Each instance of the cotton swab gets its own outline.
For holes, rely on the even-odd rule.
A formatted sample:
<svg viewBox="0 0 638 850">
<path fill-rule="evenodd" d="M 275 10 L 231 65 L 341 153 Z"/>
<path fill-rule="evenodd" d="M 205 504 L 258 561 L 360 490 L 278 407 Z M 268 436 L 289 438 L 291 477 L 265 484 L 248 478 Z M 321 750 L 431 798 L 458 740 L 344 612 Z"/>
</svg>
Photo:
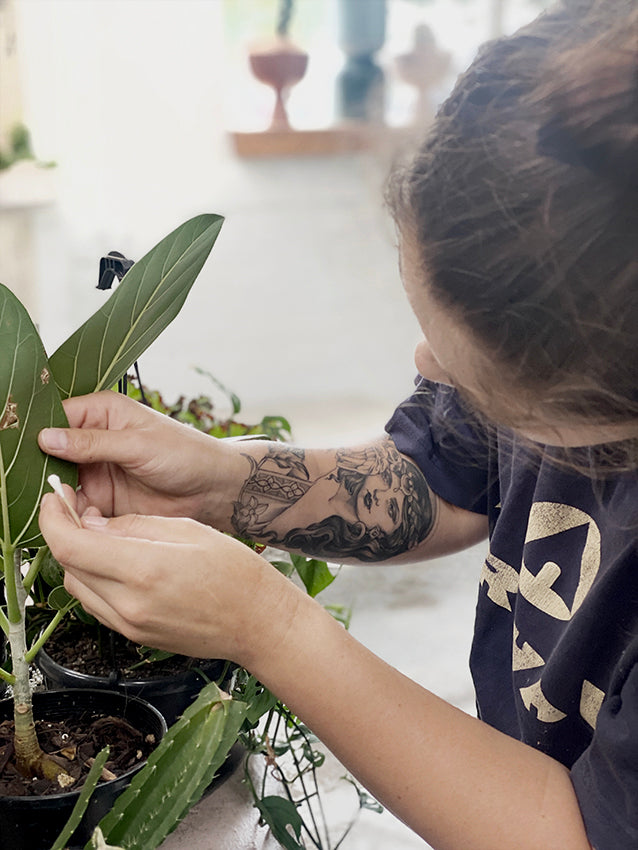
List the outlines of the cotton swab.
<svg viewBox="0 0 638 850">
<path fill-rule="evenodd" d="M 81 521 L 77 513 L 65 495 L 60 478 L 57 474 L 50 474 L 47 479 L 53 490 L 62 502 L 72 519 L 79 528 L 83 528 Z"/>
</svg>

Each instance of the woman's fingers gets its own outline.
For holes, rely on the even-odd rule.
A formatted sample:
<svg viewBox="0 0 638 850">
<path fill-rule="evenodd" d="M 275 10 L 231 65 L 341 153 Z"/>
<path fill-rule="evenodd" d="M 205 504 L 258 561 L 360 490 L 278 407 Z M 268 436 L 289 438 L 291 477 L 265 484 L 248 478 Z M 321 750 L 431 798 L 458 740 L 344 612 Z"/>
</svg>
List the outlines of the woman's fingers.
<svg viewBox="0 0 638 850">
<path fill-rule="evenodd" d="M 85 512 L 82 517 L 82 528 L 78 529 L 70 520 L 60 499 L 51 493 L 43 498 L 40 514 L 40 527 L 54 555 L 65 569 L 65 586 L 88 610 L 106 624 L 141 642 L 160 635 L 170 611 L 179 609 L 180 586 L 189 599 L 197 596 L 197 584 L 202 582 L 201 563 L 201 548 L 191 544 L 198 536 L 196 523 L 186 520 L 166 520 L 162 518 L 131 516 L 107 519 L 94 510 Z"/>
<path fill-rule="evenodd" d="M 209 533 L 198 522 L 185 518 L 173 518 L 146 516 L 134 514 L 111 518 L 104 517 L 98 512 L 86 511 L 81 519 L 85 528 L 104 533 L 115 537 L 169 543 L 179 543 L 188 544 L 197 542 L 200 537 Z"/>
<path fill-rule="evenodd" d="M 101 623 L 109 628 L 119 632 L 124 632 L 121 619 L 110 605 L 106 603 L 104 599 L 70 571 L 66 571 L 64 577 L 64 586 L 71 595 L 80 600 L 85 611 L 98 619 Z"/>
<path fill-rule="evenodd" d="M 269 642 L 271 631 L 285 631 L 285 619 L 295 613 L 297 588 L 248 547 L 225 534 L 186 518 L 171 518 L 130 514 L 108 519 L 94 509 L 85 511 L 81 518 L 82 528 L 77 528 L 69 518 L 60 499 L 48 493 L 41 504 L 40 526 L 53 554 L 65 569 L 65 586 L 99 620 L 137 642 L 188 655 L 203 657 L 223 657 L 240 663 L 256 655 L 256 648 Z"/>
<path fill-rule="evenodd" d="M 40 512 L 39 519 L 41 532 L 45 534 L 43 523 L 43 518 L 45 524 L 52 524 L 54 528 L 59 525 L 61 529 L 66 529 L 67 524 L 78 530 L 71 518 L 66 507 L 63 502 L 56 493 L 48 492 L 43 495 L 40 506 Z M 77 493 L 69 486 L 65 484 L 62 485 L 65 496 L 72 507 L 77 510 Z"/>
<path fill-rule="evenodd" d="M 207 542 L 202 538 L 215 533 L 192 520 L 128 515 L 108 519 L 93 507 L 85 510 L 81 517 L 82 528 L 78 529 L 71 519 L 62 501 L 55 494 L 47 494 L 43 497 L 40 513 L 40 529 L 60 562 L 68 568 L 107 577 L 111 580 L 117 580 L 121 571 L 123 578 L 129 574 L 127 566 L 133 558 L 137 558 L 141 572 L 147 563 L 153 561 L 154 549 L 150 544 L 161 543 L 168 547 L 178 545 L 188 545 Z M 75 495 L 70 487 L 65 489 L 71 503 L 75 503 Z"/>
<path fill-rule="evenodd" d="M 92 505 L 89 505 L 83 510 L 82 517 L 98 516 L 102 516 L 102 515 L 98 508 Z M 79 492 L 78 496 L 82 494 Z M 79 500 L 78 503 L 79 505 Z"/>
<path fill-rule="evenodd" d="M 148 416 L 154 413 L 147 407 L 122 394 L 108 390 L 81 396 L 73 397 L 64 400 L 63 405 L 71 428 L 103 429 L 121 429 L 139 424 Z"/>
<path fill-rule="evenodd" d="M 38 440 L 41 449 L 47 453 L 76 463 L 94 463 L 104 461 L 114 462 L 122 465 L 133 464 L 139 461 L 141 445 L 138 432 L 131 430 L 117 430 L 74 428 L 46 428 L 39 433 Z"/>
<path fill-rule="evenodd" d="M 46 428 L 39 435 L 40 448 L 50 454 L 80 463 L 92 463 L 104 461 L 136 465 L 148 446 L 147 442 L 138 436 L 166 419 L 155 412 L 133 400 L 115 392 L 106 391 L 89 395 L 68 399 L 64 401 L 65 412 L 69 421 L 69 428 Z"/>
<path fill-rule="evenodd" d="M 116 393 L 106 392 L 70 400 L 65 403 L 71 428 L 44 428 L 38 436 L 39 446 L 47 453 L 80 464 L 80 480 L 87 499 L 81 499 L 81 508 L 85 509 L 90 503 L 96 504 L 105 513 L 135 513 L 170 515 L 194 515 L 208 491 L 207 470 L 214 467 L 204 459 L 216 457 L 217 441 L 168 417 Z"/>
</svg>

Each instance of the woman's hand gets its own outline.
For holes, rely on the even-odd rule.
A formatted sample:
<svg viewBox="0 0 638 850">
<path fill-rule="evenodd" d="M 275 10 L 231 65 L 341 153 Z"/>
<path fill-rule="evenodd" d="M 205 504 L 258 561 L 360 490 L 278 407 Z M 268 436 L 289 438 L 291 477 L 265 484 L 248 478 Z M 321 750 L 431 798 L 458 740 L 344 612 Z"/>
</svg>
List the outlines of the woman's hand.
<svg viewBox="0 0 638 850">
<path fill-rule="evenodd" d="M 192 520 L 129 515 L 108 520 L 91 507 L 83 516 L 81 530 L 70 520 L 60 499 L 52 494 L 45 495 L 41 504 L 40 528 L 52 552 L 65 569 L 65 587 L 87 610 L 107 626 L 139 643 L 192 656 L 225 658 L 249 667 L 266 647 L 277 648 L 304 594 L 256 553 L 235 539 Z M 76 500 L 70 487 L 65 489 L 72 504 Z"/>
<path fill-rule="evenodd" d="M 230 509 L 222 506 L 231 501 L 222 492 L 220 472 L 233 451 L 224 447 L 224 441 L 214 439 L 117 393 L 109 391 L 65 400 L 64 405 L 70 425 L 70 429 L 46 429 L 39 434 L 39 446 L 47 453 L 80 464 L 79 512 L 93 504 L 105 517 L 132 513 L 169 516 L 186 516 L 221 525 Z M 220 517 L 214 517 L 216 504 L 220 506 Z"/>
</svg>

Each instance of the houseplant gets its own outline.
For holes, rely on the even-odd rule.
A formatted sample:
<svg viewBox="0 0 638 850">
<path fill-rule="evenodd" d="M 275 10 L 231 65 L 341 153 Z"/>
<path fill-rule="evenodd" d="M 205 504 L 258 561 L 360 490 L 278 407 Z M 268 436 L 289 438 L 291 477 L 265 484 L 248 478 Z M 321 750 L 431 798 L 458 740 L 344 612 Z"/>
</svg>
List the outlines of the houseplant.
<svg viewBox="0 0 638 850">
<path fill-rule="evenodd" d="M 33 152 L 30 133 L 27 127 L 21 123 L 17 123 L 10 129 L 8 141 L 8 146 L 5 148 L 0 148 L 0 171 L 8 169 L 17 162 L 30 161 L 42 168 L 50 168 L 55 164 L 51 162 L 41 162 L 37 160 Z"/>
<path fill-rule="evenodd" d="M 68 783 L 69 770 L 42 750 L 35 729 L 29 667 L 36 654 L 73 602 L 58 612 L 42 635 L 30 646 L 26 641 L 25 613 L 30 592 L 48 551 L 38 529 L 38 507 L 50 474 L 56 474 L 65 483 L 75 488 L 78 474 L 74 466 L 42 454 L 37 444 L 37 434 L 42 428 L 67 424 L 61 399 L 113 386 L 132 364 L 177 314 L 219 234 L 223 219 L 217 215 L 202 215 L 188 221 L 171 233 L 133 267 L 103 307 L 89 319 L 48 359 L 35 327 L 22 304 L 6 287 L 0 285 L 0 543 L 6 604 L 0 610 L 0 628 L 8 640 L 11 672 L 0 670 L 0 677 L 13 688 L 14 751 L 18 771 L 26 776 L 43 776 L 62 787 Z"/>
</svg>

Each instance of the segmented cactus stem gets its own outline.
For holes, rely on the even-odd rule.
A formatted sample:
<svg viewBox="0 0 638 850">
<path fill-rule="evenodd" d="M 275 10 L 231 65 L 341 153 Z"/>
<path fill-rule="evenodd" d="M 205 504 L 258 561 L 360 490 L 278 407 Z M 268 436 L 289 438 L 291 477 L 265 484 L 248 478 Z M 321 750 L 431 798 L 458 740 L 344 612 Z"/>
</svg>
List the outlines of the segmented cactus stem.
<svg viewBox="0 0 638 850">
<path fill-rule="evenodd" d="M 115 844 L 131 850 L 154 850 L 179 823 L 201 796 L 214 777 L 236 739 L 246 713 L 246 704 L 228 698 L 212 682 L 200 691 L 197 699 L 168 731 L 143 768 L 133 779 L 130 785 L 117 800 L 112 810 L 102 820 L 99 825 L 108 844 Z"/>
</svg>

